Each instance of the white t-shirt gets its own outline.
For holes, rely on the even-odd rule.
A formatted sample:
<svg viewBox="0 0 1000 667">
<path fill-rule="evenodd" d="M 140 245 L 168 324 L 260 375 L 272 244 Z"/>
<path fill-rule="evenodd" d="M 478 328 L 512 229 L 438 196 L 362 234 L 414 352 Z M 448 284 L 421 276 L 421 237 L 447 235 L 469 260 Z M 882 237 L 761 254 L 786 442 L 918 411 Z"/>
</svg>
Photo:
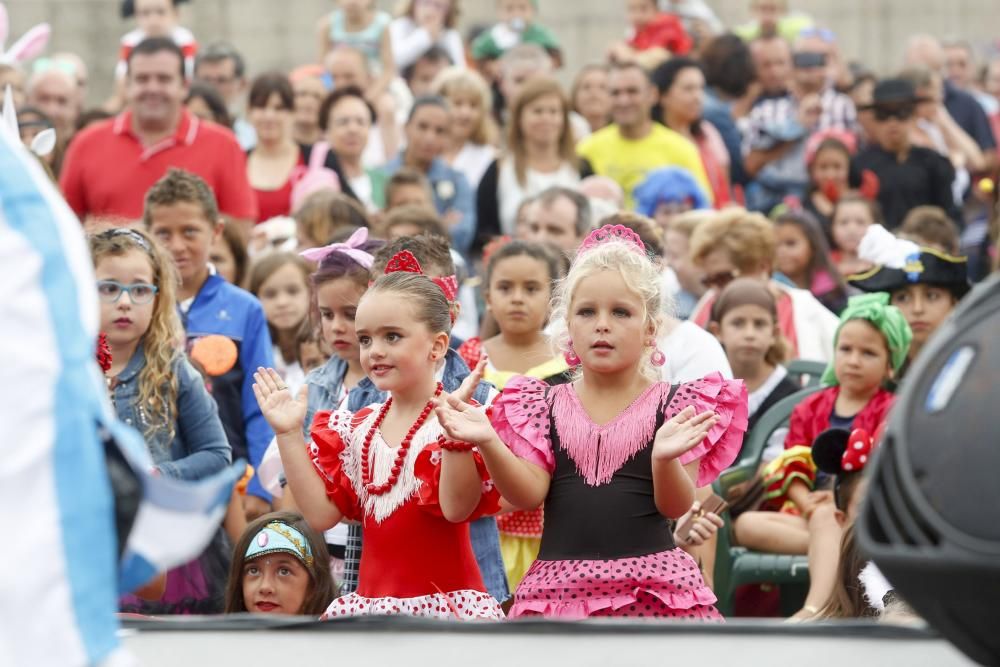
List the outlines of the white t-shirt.
<svg viewBox="0 0 1000 667">
<path fill-rule="evenodd" d="M 512 159 L 504 159 L 499 162 L 497 194 L 500 210 L 500 225 L 502 234 L 514 237 L 517 211 L 523 199 L 535 196 L 553 186 L 576 187 L 580 180 L 579 171 L 568 163 L 561 165 L 559 169 L 550 173 L 539 172 L 529 168 L 525 172 L 525 186 L 521 186 L 516 177 Z"/>
<path fill-rule="evenodd" d="M 462 173 L 473 190 L 477 189 L 486 170 L 496 157 L 496 148 L 487 144 L 475 144 L 468 141 L 457 154 L 451 164 L 452 168 Z"/>
<path fill-rule="evenodd" d="M 657 344 L 666 357 L 666 363 L 661 369 L 661 379 L 666 382 L 681 383 L 699 379 L 713 372 L 719 372 L 727 379 L 733 379 L 732 371 L 725 353 L 719 342 L 712 334 L 693 323 L 688 321 L 682 321 L 668 335 L 660 337 Z"/>
</svg>

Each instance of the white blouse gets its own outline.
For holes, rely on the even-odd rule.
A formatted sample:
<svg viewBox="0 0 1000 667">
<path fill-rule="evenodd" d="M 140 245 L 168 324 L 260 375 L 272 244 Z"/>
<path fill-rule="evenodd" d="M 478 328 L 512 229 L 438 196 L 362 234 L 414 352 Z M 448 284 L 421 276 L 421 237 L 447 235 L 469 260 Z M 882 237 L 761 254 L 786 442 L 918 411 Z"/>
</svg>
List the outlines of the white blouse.
<svg viewBox="0 0 1000 667">
<path fill-rule="evenodd" d="M 568 163 L 562 164 L 558 170 L 553 172 L 541 172 L 528 168 L 525 173 L 525 186 L 518 183 L 512 159 L 502 159 L 498 165 L 497 199 L 499 206 L 501 232 L 505 235 L 514 236 L 517 211 L 524 199 L 535 196 L 552 186 L 576 187 L 580 180 L 579 169 Z"/>
</svg>

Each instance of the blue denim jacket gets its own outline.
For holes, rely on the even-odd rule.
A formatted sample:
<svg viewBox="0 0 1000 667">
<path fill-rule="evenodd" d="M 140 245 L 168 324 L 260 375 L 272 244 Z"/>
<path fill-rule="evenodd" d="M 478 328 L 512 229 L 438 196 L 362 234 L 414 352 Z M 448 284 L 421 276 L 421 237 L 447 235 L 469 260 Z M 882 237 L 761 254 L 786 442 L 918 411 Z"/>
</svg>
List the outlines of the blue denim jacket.
<svg viewBox="0 0 1000 667">
<path fill-rule="evenodd" d="M 308 441 L 315 414 L 320 411 L 335 409 L 338 404 L 343 384 L 347 371 L 347 363 L 336 356 L 332 356 L 324 365 L 309 372 L 305 381 L 308 389 L 306 417 L 303 426 L 304 436 Z"/>
<path fill-rule="evenodd" d="M 470 538 L 473 550 L 487 590 L 501 604 L 511 596 L 500 551 L 499 536 L 495 518 L 485 517 L 470 523 Z M 449 349 L 445 359 L 442 380 L 445 390 L 450 392 L 458 389 L 462 382 L 470 373 L 468 366 L 455 351 Z M 370 379 L 364 378 L 350 393 L 348 399 L 348 410 L 355 412 L 369 405 L 384 402 L 386 395 L 377 389 Z M 356 585 L 356 574 L 360 556 L 359 544 L 361 537 L 360 526 L 351 525 L 348 543 L 348 552 L 345 561 L 345 584 Z M 473 399 L 484 406 L 487 402 L 492 385 L 480 382 L 473 394 Z"/>
<path fill-rule="evenodd" d="M 217 406 L 205 387 L 203 379 L 183 355 L 178 355 L 174 363 L 173 371 L 178 383 L 177 402 L 173 427 L 175 432 L 172 439 L 167 440 L 168 431 L 161 428 L 146 432 L 149 425 L 147 412 L 139 403 L 139 376 L 146 362 L 141 342 L 124 370 L 119 374 L 112 398 L 119 419 L 139 431 L 145 438 L 147 447 L 157 468 L 165 475 L 186 480 L 199 480 L 221 471 L 231 463 L 231 449 L 218 414 Z"/>
</svg>

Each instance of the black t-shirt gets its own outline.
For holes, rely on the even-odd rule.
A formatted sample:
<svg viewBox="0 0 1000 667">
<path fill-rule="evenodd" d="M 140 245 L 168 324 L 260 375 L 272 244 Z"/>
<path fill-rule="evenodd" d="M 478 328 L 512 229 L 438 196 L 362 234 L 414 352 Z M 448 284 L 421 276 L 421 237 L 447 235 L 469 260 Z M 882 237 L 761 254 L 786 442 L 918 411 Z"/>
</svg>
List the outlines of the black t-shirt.
<svg viewBox="0 0 1000 667">
<path fill-rule="evenodd" d="M 908 212 L 918 206 L 927 205 L 941 207 L 958 225 L 962 226 L 962 218 L 952 194 L 952 184 L 955 178 L 955 171 L 948 159 L 931 149 L 915 146 L 910 148 L 905 160 L 900 162 L 895 154 L 888 152 L 877 146 L 869 146 L 855 157 L 853 164 L 859 170 L 869 169 L 879 178 L 879 189 L 878 200 L 884 214 L 887 228 L 893 230 L 900 226 Z"/>
</svg>

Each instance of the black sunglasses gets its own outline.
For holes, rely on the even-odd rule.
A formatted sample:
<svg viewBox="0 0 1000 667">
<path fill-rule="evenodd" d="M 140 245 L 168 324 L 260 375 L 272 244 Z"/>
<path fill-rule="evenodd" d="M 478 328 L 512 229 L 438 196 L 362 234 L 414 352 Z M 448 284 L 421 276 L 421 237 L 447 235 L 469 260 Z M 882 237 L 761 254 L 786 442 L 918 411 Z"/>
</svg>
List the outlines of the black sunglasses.
<svg viewBox="0 0 1000 667">
<path fill-rule="evenodd" d="M 876 120 L 884 122 L 894 118 L 900 121 L 905 121 L 910 119 L 913 115 L 914 109 L 908 105 L 903 107 L 889 108 L 874 108 L 874 115 Z"/>
</svg>

